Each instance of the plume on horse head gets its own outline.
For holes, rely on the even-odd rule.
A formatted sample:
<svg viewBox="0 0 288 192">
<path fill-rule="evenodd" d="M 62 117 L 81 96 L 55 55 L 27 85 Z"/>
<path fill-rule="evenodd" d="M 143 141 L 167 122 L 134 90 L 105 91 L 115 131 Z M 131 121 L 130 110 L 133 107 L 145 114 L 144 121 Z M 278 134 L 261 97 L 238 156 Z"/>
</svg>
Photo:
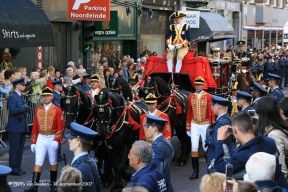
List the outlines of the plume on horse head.
<svg viewBox="0 0 288 192">
<path fill-rule="evenodd" d="M 111 78 L 109 81 L 109 88 L 111 92 L 115 93 L 122 94 L 126 101 L 131 101 L 133 97 L 131 89 L 129 83 L 122 78 L 123 77 L 120 77 L 116 78 Z"/>
</svg>

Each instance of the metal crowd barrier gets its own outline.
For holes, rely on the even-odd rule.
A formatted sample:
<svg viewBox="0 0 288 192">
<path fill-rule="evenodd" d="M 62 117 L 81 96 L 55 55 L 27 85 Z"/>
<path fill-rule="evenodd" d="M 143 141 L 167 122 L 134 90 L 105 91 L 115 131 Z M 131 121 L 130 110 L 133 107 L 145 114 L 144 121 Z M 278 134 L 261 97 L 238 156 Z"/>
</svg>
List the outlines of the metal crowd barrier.
<svg viewBox="0 0 288 192">
<path fill-rule="evenodd" d="M 3 133 L 6 132 L 6 127 L 8 120 L 8 116 L 9 112 L 7 104 L 7 99 L 1 98 L 0 99 L 0 103 L 3 103 L 2 104 L 2 108 L 0 108 L 0 147 L 4 146 L 7 147 L 5 143 L 3 142 L 2 137 Z M 41 105 L 42 105 L 42 101 L 38 94 L 31 94 L 24 96 L 25 99 L 27 104 L 30 108 L 32 113 L 28 114 L 28 126 L 32 126 L 33 125 L 34 115 L 35 109 Z M 34 100 L 31 99 L 34 97 Z M 32 101 L 36 101 L 37 102 L 32 102 Z M 0 105 L 1 107 L 1 104 Z"/>
</svg>

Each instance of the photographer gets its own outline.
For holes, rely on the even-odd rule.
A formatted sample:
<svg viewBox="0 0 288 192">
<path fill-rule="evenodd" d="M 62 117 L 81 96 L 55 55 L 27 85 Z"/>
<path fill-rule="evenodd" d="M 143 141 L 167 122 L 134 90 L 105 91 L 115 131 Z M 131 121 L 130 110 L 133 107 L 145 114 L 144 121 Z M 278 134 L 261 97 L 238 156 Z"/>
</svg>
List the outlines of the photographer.
<svg viewBox="0 0 288 192">
<path fill-rule="evenodd" d="M 237 142 L 241 144 L 231 155 L 229 160 L 225 163 L 223 156 L 228 156 L 224 152 L 223 145 L 225 141 L 229 136 L 228 130 L 229 126 L 223 126 L 218 129 L 217 140 L 215 147 L 215 161 L 214 166 L 217 172 L 225 173 L 226 166 L 229 162 L 233 167 L 233 177 L 237 179 L 243 179 L 245 172 L 245 165 L 251 155 L 257 152 L 265 152 L 273 155 L 278 152 L 276 145 L 273 139 L 260 135 L 254 135 L 253 123 L 249 115 L 245 112 L 240 112 L 233 118 L 232 123 L 232 128 L 233 134 Z M 275 175 L 275 182 L 280 186 L 285 188 L 288 187 L 281 169 L 277 158 L 276 168 Z"/>
<path fill-rule="evenodd" d="M 207 172 L 213 172 L 213 170 L 210 170 L 209 167 L 211 163 L 212 159 L 214 159 L 215 151 L 215 144 L 217 141 L 217 135 L 218 129 L 222 126 L 227 125 L 231 125 L 232 121 L 228 114 L 227 113 L 227 108 L 230 101 L 221 97 L 213 95 L 212 98 L 212 103 L 211 108 L 213 112 L 217 118 L 215 123 L 210 125 L 207 129 L 206 135 L 205 146 L 208 146 L 207 153 Z M 227 139 L 225 143 L 226 143 L 228 147 L 230 152 L 232 151 L 232 135 L 230 135 L 228 139 Z"/>
<path fill-rule="evenodd" d="M 263 134 L 261 135 L 267 136 L 273 139 L 275 142 L 279 152 L 279 163 L 283 165 L 281 169 L 285 176 L 286 180 L 288 180 L 288 175 L 287 166 L 285 162 L 285 154 L 288 154 L 288 123 L 281 117 L 280 113 L 280 109 L 277 101 L 274 97 L 268 96 L 262 97 L 255 109 L 257 114 L 259 115 L 256 126 L 258 133 Z"/>
</svg>

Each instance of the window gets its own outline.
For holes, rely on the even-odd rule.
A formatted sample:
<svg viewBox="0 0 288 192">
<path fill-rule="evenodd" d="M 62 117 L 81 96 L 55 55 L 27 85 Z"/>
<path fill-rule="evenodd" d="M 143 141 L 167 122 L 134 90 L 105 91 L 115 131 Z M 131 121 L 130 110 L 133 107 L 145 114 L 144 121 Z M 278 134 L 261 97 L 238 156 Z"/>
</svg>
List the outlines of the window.
<svg viewBox="0 0 288 192">
<path fill-rule="evenodd" d="M 275 7 L 276 7 L 277 1 L 278 0 L 272 0 L 272 6 Z"/>
<path fill-rule="evenodd" d="M 249 0 L 249 3 L 254 3 L 254 0 Z"/>
<path fill-rule="evenodd" d="M 278 8 L 283 8 L 283 0 L 278 0 Z"/>
<path fill-rule="evenodd" d="M 265 0 L 265 4 L 271 5 L 270 4 L 270 0 Z M 274 0 L 272 0 L 272 1 L 273 1 Z"/>
</svg>

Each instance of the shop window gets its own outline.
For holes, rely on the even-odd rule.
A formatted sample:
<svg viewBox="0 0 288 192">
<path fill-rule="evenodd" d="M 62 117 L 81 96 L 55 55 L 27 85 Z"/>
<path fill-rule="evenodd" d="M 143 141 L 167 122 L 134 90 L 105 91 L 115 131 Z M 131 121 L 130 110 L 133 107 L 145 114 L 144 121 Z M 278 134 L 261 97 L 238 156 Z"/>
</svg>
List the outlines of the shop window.
<svg viewBox="0 0 288 192">
<path fill-rule="evenodd" d="M 264 31 L 264 40 L 263 38 L 264 43 L 264 47 L 262 48 L 266 49 L 269 49 L 269 37 L 270 31 Z"/>
<path fill-rule="evenodd" d="M 276 50 L 277 49 L 276 42 L 276 37 L 277 31 L 271 31 L 271 42 L 270 49 L 275 49 Z"/>
<path fill-rule="evenodd" d="M 247 44 L 246 42 L 247 46 L 247 50 L 250 49 L 254 48 L 254 35 L 255 31 L 249 30 L 247 34 Z"/>
<path fill-rule="evenodd" d="M 142 49 L 143 51 L 148 49 L 151 53 L 156 52 L 157 52 L 158 55 L 162 55 L 164 51 L 164 48 L 162 39 L 150 39 L 147 38 L 143 39 L 142 44 Z"/>
<path fill-rule="evenodd" d="M 249 0 L 249 3 L 254 3 L 254 0 Z"/>
<path fill-rule="evenodd" d="M 272 6 L 275 7 L 276 7 L 277 0 L 272 0 Z"/>
<path fill-rule="evenodd" d="M 258 49 L 262 48 L 262 30 L 257 30 L 256 33 L 256 35 L 255 48 Z"/>
<path fill-rule="evenodd" d="M 283 0 L 278 0 L 278 8 L 283 8 Z"/>
<path fill-rule="evenodd" d="M 265 0 L 265 4 L 270 5 L 270 0 Z M 272 1 L 273 1 L 274 0 L 272 0 Z"/>
<path fill-rule="evenodd" d="M 278 31 L 278 39 L 277 44 L 280 46 L 282 46 L 282 39 L 283 31 Z"/>
</svg>

